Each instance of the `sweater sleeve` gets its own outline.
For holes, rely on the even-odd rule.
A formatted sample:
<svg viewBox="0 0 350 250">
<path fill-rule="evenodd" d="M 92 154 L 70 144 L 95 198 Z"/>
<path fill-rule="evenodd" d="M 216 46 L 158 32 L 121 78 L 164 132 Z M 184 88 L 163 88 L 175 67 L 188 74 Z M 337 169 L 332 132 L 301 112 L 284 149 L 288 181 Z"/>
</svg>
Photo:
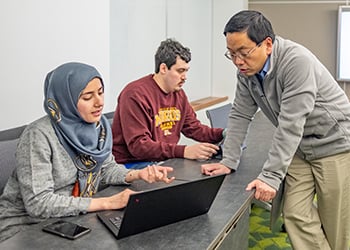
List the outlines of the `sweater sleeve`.
<svg viewBox="0 0 350 250">
<path fill-rule="evenodd" d="M 226 132 L 226 136 L 223 148 L 223 158 L 221 162 L 224 165 L 234 170 L 237 170 L 239 164 L 242 151 L 242 147 L 241 146 L 244 142 L 246 138 L 248 131 L 249 126 L 258 108 L 256 103 L 251 96 L 249 91 L 246 85 L 238 79 L 237 89 L 235 99 L 232 110 L 230 112 L 228 119 L 228 124 Z"/>
<path fill-rule="evenodd" d="M 120 164 L 117 164 L 113 155 L 111 154 L 105 161 L 102 167 L 102 173 L 101 184 L 104 185 L 111 185 L 130 184 L 126 182 L 125 183 L 125 179 L 127 174 L 130 170 L 126 169 L 124 165 Z"/>
<path fill-rule="evenodd" d="M 181 132 L 187 137 L 195 140 L 199 142 L 203 142 L 216 143 L 220 142 L 223 138 L 222 134 L 223 130 L 222 128 L 212 128 L 208 126 L 201 123 L 197 118 L 196 114 L 187 99 L 186 95 L 184 95 L 185 112 L 184 117 L 185 121 Z"/>
</svg>

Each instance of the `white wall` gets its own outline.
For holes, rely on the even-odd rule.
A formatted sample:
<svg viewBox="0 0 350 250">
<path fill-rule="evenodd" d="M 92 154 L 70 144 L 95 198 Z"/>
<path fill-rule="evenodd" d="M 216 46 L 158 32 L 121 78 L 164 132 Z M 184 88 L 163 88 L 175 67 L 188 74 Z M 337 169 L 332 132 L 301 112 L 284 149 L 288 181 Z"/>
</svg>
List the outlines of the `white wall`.
<svg viewBox="0 0 350 250">
<path fill-rule="evenodd" d="M 154 54 L 156 49 L 159 45 L 160 41 L 165 38 L 166 22 L 166 1 L 162 0 L 111 0 L 111 8 L 110 12 L 111 22 L 110 28 L 111 40 L 111 85 L 110 92 L 114 97 L 113 107 L 110 111 L 115 110 L 116 101 L 117 97 L 124 86 L 131 81 L 139 78 L 147 74 L 154 72 Z"/>
<path fill-rule="evenodd" d="M 212 96 L 229 96 L 229 102 L 233 100 L 236 89 L 236 68 L 231 61 L 227 60 L 227 58 L 223 55 L 226 51 L 226 40 L 223 34 L 224 28 L 229 19 L 236 13 L 243 9 L 248 9 L 248 1 L 228 1 L 214 0 L 214 4 L 212 10 L 213 15 L 212 50 Z"/>
<path fill-rule="evenodd" d="M 231 62 L 224 57 L 224 53 L 226 52 L 226 41 L 223 33 L 224 27 L 231 16 L 240 10 L 248 8 L 248 2 L 246 1 L 213 0 L 211 10 L 212 21 L 211 24 L 211 49 L 210 70 L 211 78 L 207 85 L 211 87 L 210 95 L 215 96 L 227 96 L 230 98 L 224 103 L 220 103 L 209 108 L 215 108 L 217 107 L 233 101 L 236 88 L 236 68 Z M 206 116 L 205 110 L 201 110 L 196 113 L 198 118 L 203 124 L 210 125 L 209 121 Z M 182 136 L 179 143 L 188 145 L 196 142 L 184 136 Z M 199 25 L 197 28 L 199 37 L 200 37 L 201 29 Z"/>
<path fill-rule="evenodd" d="M 43 96 L 43 82 L 47 73 L 62 63 L 70 61 L 79 61 L 94 65 L 103 76 L 106 88 L 105 111 L 114 111 L 117 96 L 124 85 L 137 78 L 154 71 L 154 54 L 160 42 L 167 37 L 174 37 L 192 50 L 191 68 L 185 88 L 190 100 L 201 98 L 211 95 L 218 96 L 229 95 L 231 101 L 235 90 L 234 68 L 223 56 L 226 46 L 222 30 L 229 17 L 242 8 L 247 8 L 247 0 L 81 0 L 62 0 L 58 1 L 36 0 L 27 1 L 15 0 L 0 0 L 0 66 L 1 88 L 0 109 L 2 116 L 0 126 L 0 130 L 27 124 L 45 114 L 42 106 Z"/>
<path fill-rule="evenodd" d="M 211 11 L 212 7 L 212 0 L 170 0 L 168 3 L 167 37 L 174 37 L 186 46 L 190 48 L 192 56 L 188 78 L 184 86 L 184 88 L 190 100 L 194 100 L 211 95 L 211 63 L 212 23 L 212 15 Z"/>
<path fill-rule="evenodd" d="M 126 84 L 147 74 L 154 73 L 154 55 L 161 41 L 167 38 L 174 38 L 190 49 L 192 53 L 192 57 L 188 79 L 184 87 L 190 100 L 202 98 L 211 94 L 211 4 L 211 0 L 147 0 L 147 6 L 141 7 L 145 0 L 116 0 L 111 2 L 111 71 L 112 91 L 117 97 L 121 90 Z"/>
<path fill-rule="evenodd" d="M 0 101 L 1 117 L 0 130 L 28 123 L 44 114 L 43 105 L 43 82 L 47 73 L 62 63 L 70 61 L 80 61 L 96 66 L 104 77 L 106 82 L 109 82 L 109 0 L 95 0 L 62 0 L 58 1 L 36 0 L 27 1 L 19 0 L 0 0 L 0 28 L 1 32 L 0 45 L 0 63 L 1 95 Z"/>
</svg>

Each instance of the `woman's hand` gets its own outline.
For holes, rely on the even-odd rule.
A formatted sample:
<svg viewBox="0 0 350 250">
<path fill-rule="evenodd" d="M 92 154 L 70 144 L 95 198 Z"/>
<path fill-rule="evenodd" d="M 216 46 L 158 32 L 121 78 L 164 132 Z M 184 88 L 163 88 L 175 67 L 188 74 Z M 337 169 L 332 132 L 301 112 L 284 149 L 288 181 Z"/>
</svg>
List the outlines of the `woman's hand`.
<svg viewBox="0 0 350 250">
<path fill-rule="evenodd" d="M 109 197 L 97 198 L 93 198 L 88 209 L 88 212 L 92 212 L 101 210 L 120 209 L 126 207 L 128 201 L 131 194 L 132 194 L 136 192 L 129 189 L 125 189 L 125 190 Z"/>
<path fill-rule="evenodd" d="M 168 178 L 168 172 L 172 172 L 173 170 L 173 168 L 172 167 L 162 166 L 153 165 L 137 171 L 139 171 L 138 176 L 140 177 L 138 178 L 150 183 L 157 182 L 161 181 L 166 183 L 170 183 L 176 178 L 174 177 Z"/>
</svg>

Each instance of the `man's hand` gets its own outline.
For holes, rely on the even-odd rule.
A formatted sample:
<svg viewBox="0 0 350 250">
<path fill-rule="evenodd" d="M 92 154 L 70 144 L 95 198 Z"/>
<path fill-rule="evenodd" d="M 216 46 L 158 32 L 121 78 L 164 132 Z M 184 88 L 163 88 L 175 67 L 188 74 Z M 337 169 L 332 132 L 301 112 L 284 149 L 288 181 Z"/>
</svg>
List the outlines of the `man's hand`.
<svg viewBox="0 0 350 250">
<path fill-rule="evenodd" d="M 225 174 L 229 174 L 231 173 L 231 169 L 220 163 L 212 163 L 210 164 L 204 164 L 201 166 L 201 170 L 202 174 L 208 175 L 213 176 L 211 175 Z"/>
<path fill-rule="evenodd" d="M 189 159 L 203 160 L 207 160 L 211 158 L 214 155 L 212 154 L 216 154 L 219 149 L 220 148 L 216 145 L 209 143 L 197 143 L 199 144 L 190 145 L 185 147 L 184 156 L 184 158 Z"/>
<path fill-rule="evenodd" d="M 254 188 L 256 189 L 255 193 L 255 197 L 257 200 L 266 201 L 271 201 L 276 195 L 276 190 L 267 184 L 262 181 L 258 179 L 255 179 L 247 185 L 246 190 L 249 191 L 253 189 Z"/>
</svg>

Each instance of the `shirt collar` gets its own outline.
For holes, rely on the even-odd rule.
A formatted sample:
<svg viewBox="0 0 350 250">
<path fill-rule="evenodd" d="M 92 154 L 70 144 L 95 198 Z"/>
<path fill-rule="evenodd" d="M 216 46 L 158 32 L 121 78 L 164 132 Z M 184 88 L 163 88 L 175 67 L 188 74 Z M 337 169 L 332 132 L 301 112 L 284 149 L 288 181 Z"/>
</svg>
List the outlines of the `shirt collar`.
<svg viewBox="0 0 350 250">
<path fill-rule="evenodd" d="M 263 80 L 269 68 L 270 64 L 270 55 L 265 62 L 265 63 L 262 69 L 258 74 L 262 77 Z"/>
</svg>

